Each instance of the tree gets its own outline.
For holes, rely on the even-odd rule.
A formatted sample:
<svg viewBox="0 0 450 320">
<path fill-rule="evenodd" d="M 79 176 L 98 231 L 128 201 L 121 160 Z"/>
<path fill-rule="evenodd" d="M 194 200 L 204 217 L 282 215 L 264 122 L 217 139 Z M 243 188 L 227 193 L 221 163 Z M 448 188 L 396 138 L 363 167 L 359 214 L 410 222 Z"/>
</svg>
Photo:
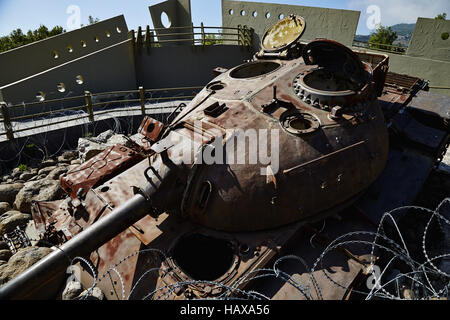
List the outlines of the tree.
<svg viewBox="0 0 450 320">
<path fill-rule="evenodd" d="M 12 31 L 8 36 L 0 37 L 0 52 L 4 52 L 27 44 L 60 34 L 67 31 L 60 26 L 56 26 L 50 30 L 44 25 L 40 25 L 40 27 L 33 31 L 29 30 L 25 35 L 20 28 Z"/>
<path fill-rule="evenodd" d="M 88 20 L 88 25 L 91 25 L 100 21 L 100 19 L 98 18 L 94 18 L 93 16 L 89 15 Z M 82 27 L 85 25 L 83 24 L 79 25 Z"/>
<path fill-rule="evenodd" d="M 90 25 L 98 22 L 101 20 L 98 18 L 93 18 L 90 14 L 88 18 L 89 24 Z"/>
<path fill-rule="evenodd" d="M 441 13 L 443 14 L 439 14 L 434 18 L 437 20 L 446 20 L 446 13 Z"/>
<path fill-rule="evenodd" d="M 223 44 L 223 36 L 221 35 L 209 34 L 205 34 L 205 45 L 212 45 L 219 44 Z"/>
<path fill-rule="evenodd" d="M 392 27 L 385 27 L 381 25 L 376 29 L 376 31 L 372 33 L 370 38 L 369 41 L 369 47 L 390 50 L 393 43 L 397 38 L 397 33 L 390 28 Z"/>
</svg>

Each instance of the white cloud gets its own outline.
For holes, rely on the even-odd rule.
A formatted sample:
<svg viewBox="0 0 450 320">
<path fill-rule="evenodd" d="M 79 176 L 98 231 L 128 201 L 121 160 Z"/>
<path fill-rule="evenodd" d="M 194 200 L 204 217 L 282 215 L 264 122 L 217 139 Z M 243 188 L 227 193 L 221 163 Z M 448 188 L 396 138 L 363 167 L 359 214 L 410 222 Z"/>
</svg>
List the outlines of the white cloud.
<svg viewBox="0 0 450 320">
<path fill-rule="evenodd" d="M 416 23 L 418 17 L 432 18 L 441 13 L 446 12 L 449 17 L 450 15 L 450 0 L 368 0 L 348 0 L 348 9 L 361 11 L 361 19 L 365 20 L 371 15 L 366 13 L 366 10 L 369 6 L 374 5 L 379 6 L 381 14 L 381 24 L 387 26 L 388 26 L 400 23 Z"/>
</svg>

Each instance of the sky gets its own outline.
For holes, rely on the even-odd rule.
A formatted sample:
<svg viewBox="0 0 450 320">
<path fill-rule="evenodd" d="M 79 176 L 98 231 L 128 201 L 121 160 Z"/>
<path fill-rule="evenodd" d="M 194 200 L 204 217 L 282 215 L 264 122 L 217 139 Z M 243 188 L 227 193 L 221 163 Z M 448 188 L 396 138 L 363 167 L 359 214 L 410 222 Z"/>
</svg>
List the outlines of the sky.
<svg viewBox="0 0 450 320">
<path fill-rule="evenodd" d="M 71 11 L 76 5 L 79 9 L 81 24 L 87 24 L 89 15 L 104 20 L 122 14 L 124 15 L 129 29 L 135 29 L 139 26 L 152 25 L 148 6 L 163 2 L 161 0 L 32 0 L 0 0 L 0 37 L 9 34 L 12 30 L 20 28 L 25 32 L 29 30 L 38 28 L 41 23 L 51 28 L 57 24 L 69 31 L 74 25 L 73 15 L 75 11 Z M 320 7 L 361 11 L 357 34 L 370 34 L 377 22 L 387 26 L 399 23 L 415 23 L 418 17 L 434 18 L 438 14 L 445 12 L 450 16 L 450 0 L 257 0 L 246 0 L 253 2 L 263 2 Z M 192 17 L 194 25 L 200 25 L 201 21 L 207 25 L 220 26 L 222 21 L 221 12 L 221 0 L 191 0 Z"/>
</svg>

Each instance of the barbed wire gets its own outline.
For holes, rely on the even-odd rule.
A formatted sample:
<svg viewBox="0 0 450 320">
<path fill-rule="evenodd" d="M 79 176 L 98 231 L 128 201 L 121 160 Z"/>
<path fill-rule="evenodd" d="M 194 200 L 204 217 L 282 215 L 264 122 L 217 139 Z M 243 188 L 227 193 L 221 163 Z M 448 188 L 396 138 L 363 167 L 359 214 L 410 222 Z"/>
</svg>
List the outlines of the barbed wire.
<svg viewBox="0 0 450 320">
<path fill-rule="evenodd" d="M 429 256 L 427 249 L 427 237 L 433 218 L 440 221 L 439 228 L 450 228 L 450 221 L 446 215 L 450 215 L 447 209 L 441 210 L 445 205 L 450 205 L 450 198 L 445 198 L 435 210 L 414 206 L 405 206 L 393 209 L 383 215 L 376 231 L 357 231 L 344 234 L 336 238 L 323 250 L 310 268 L 302 257 L 295 255 L 287 255 L 276 259 L 271 268 L 259 268 L 245 274 L 231 284 L 214 281 L 188 280 L 169 283 L 150 289 L 140 297 L 135 296 L 136 289 L 145 285 L 144 279 L 151 274 L 160 272 L 160 278 L 164 279 L 171 271 L 157 267 L 158 262 L 154 261 L 155 266 L 144 271 L 134 283 L 128 295 L 126 295 L 123 279 L 118 269 L 120 265 L 133 257 L 152 252 L 158 254 L 160 263 L 168 258 L 168 253 L 158 249 L 149 248 L 135 252 L 111 266 L 104 274 L 97 276 L 92 268 L 91 271 L 94 281 L 84 297 L 85 299 L 98 283 L 113 271 L 120 280 L 120 290 L 122 299 L 150 299 L 161 300 L 173 298 L 179 291 L 188 288 L 200 288 L 206 285 L 216 289 L 221 288 L 221 293 L 211 297 L 186 297 L 187 299 L 216 300 L 270 300 L 266 293 L 250 289 L 245 289 L 247 284 L 263 279 L 278 279 L 293 287 L 303 299 L 314 299 L 313 292 L 318 299 L 326 299 L 325 292 L 331 292 L 340 287 L 345 291 L 352 289 L 352 294 L 358 294 L 360 299 L 386 299 L 403 300 L 409 298 L 422 300 L 427 299 L 449 299 L 450 275 L 436 265 L 438 260 L 450 257 L 450 252 L 443 252 L 433 257 Z M 379 273 L 371 272 L 366 273 L 366 279 L 372 277 L 375 283 L 365 291 L 360 288 L 350 288 L 348 284 L 340 283 L 326 272 L 323 265 L 328 254 L 339 247 L 347 247 L 351 245 L 359 245 L 371 247 L 369 258 L 366 265 L 361 265 L 361 270 L 375 265 L 375 257 L 384 257 L 388 262 L 381 266 Z M 394 216 L 402 210 L 412 212 L 431 215 L 424 227 L 424 233 L 416 235 L 421 241 L 425 262 L 416 261 L 408 249 L 408 243 L 402 235 L 401 228 Z M 302 267 L 290 273 L 282 269 L 281 264 L 289 259 L 297 263 Z M 402 261 L 402 267 L 408 267 L 409 271 L 401 272 L 389 278 L 394 264 Z M 315 271 L 321 271 L 329 281 L 329 284 L 320 286 L 316 278 Z M 384 230 L 389 227 L 397 232 L 398 239 L 391 239 Z M 364 237 L 371 236 L 374 240 L 357 239 L 347 240 L 347 238 Z M 307 275 L 308 281 L 301 281 L 300 277 L 294 278 L 294 275 Z M 413 292 L 415 296 L 405 297 L 405 290 Z M 450 240 L 445 237 L 440 244 L 444 244 Z M 431 246 L 438 247 L 437 243 L 433 242 Z M 392 284 L 396 284 L 394 289 L 390 288 Z"/>
</svg>

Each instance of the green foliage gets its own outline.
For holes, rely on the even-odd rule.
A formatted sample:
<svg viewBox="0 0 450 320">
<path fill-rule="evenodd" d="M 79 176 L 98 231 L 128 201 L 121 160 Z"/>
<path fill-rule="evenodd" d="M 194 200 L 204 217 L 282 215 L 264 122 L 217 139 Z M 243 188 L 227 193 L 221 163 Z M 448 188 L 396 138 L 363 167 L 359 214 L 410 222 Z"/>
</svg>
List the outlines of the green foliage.
<svg viewBox="0 0 450 320">
<path fill-rule="evenodd" d="M 223 36 L 221 35 L 209 34 L 205 34 L 205 45 L 223 44 Z"/>
<path fill-rule="evenodd" d="M 369 41 L 369 47 L 372 48 L 386 50 L 403 52 L 406 51 L 402 48 L 393 48 L 391 47 L 393 43 L 397 38 L 397 32 L 393 31 L 391 27 L 385 27 L 380 25 L 376 30 L 376 31 L 371 34 Z"/>
<path fill-rule="evenodd" d="M 90 15 L 89 14 L 88 21 L 88 25 L 91 25 L 95 23 L 97 23 L 101 20 L 99 18 L 95 18 Z M 81 24 L 81 27 L 85 26 L 83 25 L 85 24 Z"/>
<path fill-rule="evenodd" d="M 437 20 L 446 20 L 446 13 L 441 13 L 443 14 L 439 14 L 434 18 Z"/>
<path fill-rule="evenodd" d="M 30 149 L 35 147 L 35 145 L 33 144 L 28 144 L 24 147 L 29 148 L 30 148 Z"/>
<path fill-rule="evenodd" d="M 22 170 L 22 172 L 27 170 L 27 168 L 28 168 L 26 164 L 20 164 L 18 167 L 21 172 Z"/>
<path fill-rule="evenodd" d="M 66 31 L 60 26 L 56 26 L 50 30 L 42 24 L 39 28 L 33 31 L 29 30 L 25 35 L 20 28 L 12 31 L 9 35 L 0 38 L 0 52 L 4 52 L 27 44 L 60 34 Z"/>
</svg>

